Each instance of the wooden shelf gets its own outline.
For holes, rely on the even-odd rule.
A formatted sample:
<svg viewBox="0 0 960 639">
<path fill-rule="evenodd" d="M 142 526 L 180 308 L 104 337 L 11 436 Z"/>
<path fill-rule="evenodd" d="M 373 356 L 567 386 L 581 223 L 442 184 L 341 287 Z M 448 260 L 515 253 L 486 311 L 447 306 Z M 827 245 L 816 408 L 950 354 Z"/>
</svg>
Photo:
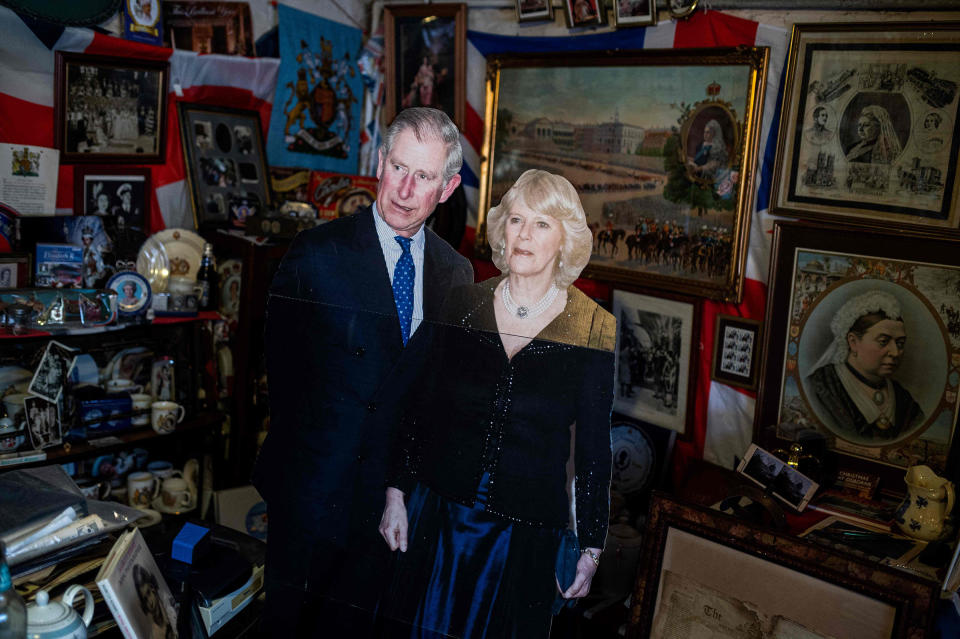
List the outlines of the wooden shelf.
<svg viewBox="0 0 960 639">
<path fill-rule="evenodd" d="M 205 430 L 223 422 L 225 415 L 217 411 L 207 411 L 185 420 L 171 434 L 158 434 L 149 427 L 142 427 L 132 430 L 106 435 L 102 438 L 113 437 L 116 441 L 102 445 L 94 445 L 84 442 L 63 445 L 45 449 L 46 459 L 18 464 L 13 463 L 2 467 L 3 471 L 13 469 L 54 463 L 61 464 L 125 448 L 135 444 L 158 440 L 175 438 Z"/>
<path fill-rule="evenodd" d="M 48 331 L 30 330 L 20 335 L 15 335 L 4 329 L 0 331 L 0 339 L 19 339 L 46 338 L 77 335 L 87 335 L 119 331 L 131 328 L 149 325 L 155 326 L 187 323 L 191 322 L 223 319 L 217 311 L 203 311 L 194 315 L 186 316 L 166 316 L 158 317 L 147 323 L 121 323 L 92 327 L 83 327 L 56 329 Z"/>
</svg>

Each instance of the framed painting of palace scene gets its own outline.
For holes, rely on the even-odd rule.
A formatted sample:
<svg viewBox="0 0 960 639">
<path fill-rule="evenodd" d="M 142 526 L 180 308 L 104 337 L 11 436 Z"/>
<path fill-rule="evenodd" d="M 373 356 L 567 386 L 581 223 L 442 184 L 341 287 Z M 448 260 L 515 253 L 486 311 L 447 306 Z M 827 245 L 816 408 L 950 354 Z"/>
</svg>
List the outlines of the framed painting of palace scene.
<svg viewBox="0 0 960 639">
<path fill-rule="evenodd" d="M 384 107 L 384 123 L 390 123 L 398 112 L 404 108 L 422 106 L 442 109 L 463 131 L 465 109 L 466 3 L 438 3 L 438 4 L 391 6 L 384 7 L 386 95 Z"/>
<path fill-rule="evenodd" d="M 839 467 L 876 474 L 882 487 L 902 492 L 903 468 L 922 463 L 943 472 L 954 447 L 960 383 L 960 267 L 956 259 L 959 242 L 925 233 L 869 232 L 852 225 L 824 225 L 777 221 L 774 229 L 771 289 L 767 304 L 762 380 L 756 411 L 756 440 L 769 450 L 785 446 L 807 430 L 817 431 L 825 438 L 827 449 L 837 454 Z"/>
<path fill-rule="evenodd" d="M 960 227 L 957 171 L 960 139 L 960 22 L 891 23 L 864 24 L 796 24 L 792 31 L 770 210 L 776 214 L 825 219 L 845 218 L 902 228 L 904 224 L 953 229 Z"/>
<path fill-rule="evenodd" d="M 664 50 L 585 54 L 572 58 L 567 53 L 493 56 L 488 61 L 484 150 L 480 190 L 478 248 L 486 252 L 484 216 L 525 169 L 540 168 L 565 176 L 579 192 L 594 239 L 593 257 L 584 275 L 624 284 L 646 286 L 730 301 L 739 301 L 753 198 L 757 142 L 768 55 L 767 48 Z"/>
</svg>

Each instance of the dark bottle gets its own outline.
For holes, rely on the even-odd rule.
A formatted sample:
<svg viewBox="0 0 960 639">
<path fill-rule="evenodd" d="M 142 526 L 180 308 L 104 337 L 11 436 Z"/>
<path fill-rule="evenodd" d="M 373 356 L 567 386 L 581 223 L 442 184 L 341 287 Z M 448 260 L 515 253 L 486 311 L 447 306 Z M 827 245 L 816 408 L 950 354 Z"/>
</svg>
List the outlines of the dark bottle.
<svg viewBox="0 0 960 639">
<path fill-rule="evenodd" d="M 216 268 L 216 262 L 213 251 L 213 246 L 209 243 L 205 243 L 202 257 L 197 275 L 197 283 L 201 290 L 198 302 L 199 310 L 213 310 L 217 308 L 218 275 Z"/>
</svg>

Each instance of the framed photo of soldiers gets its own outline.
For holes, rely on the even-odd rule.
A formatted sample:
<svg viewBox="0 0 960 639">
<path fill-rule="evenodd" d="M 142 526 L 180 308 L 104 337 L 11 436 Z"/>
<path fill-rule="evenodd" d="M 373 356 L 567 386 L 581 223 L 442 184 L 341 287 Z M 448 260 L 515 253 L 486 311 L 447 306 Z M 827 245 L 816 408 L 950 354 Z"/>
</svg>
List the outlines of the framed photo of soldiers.
<svg viewBox="0 0 960 639">
<path fill-rule="evenodd" d="M 685 436 L 693 398 L 691 387 L 694 371 L 692 363 L 695 351 L 693 341 L 699 316 L 696 300 L 674 296 L 664 297 L 614 290 L 612 312 L 618 323 L 618 351 L 616 359 L 614 410 L 639 420 L 677 432 L 681 436 Z"/>
<path fill-rule="evenodd" d="M 770 207 L 771 213 L 830 220 L 844 219 L 901 228 L 905 225 L 951 229 L 960 227 L 957 170 L 960 153 L 960 22 L 923 22 L 919 23 L 795 24 L 791 38 Z"/>
<path fill-rule="evenodd" d="M 423 106 L 441 108 L 463 131 L 465 108 L 466 15 L 468 6 L 464 3 L 439 3 L 422 5 L 385 6 L 384 10 L 386 93 L 383 122 L 388 125 L 400 110 L 408 107 Z"/>
<path fill-rule="evenodd" d="M 61 153 L 60 158 L 62 163 L 158 163 L 164 161 L 168 71 L 169 63 L 152 60 L 136 60 L 56 51 L 55 62 L 55 144 Z"/>
</svg>

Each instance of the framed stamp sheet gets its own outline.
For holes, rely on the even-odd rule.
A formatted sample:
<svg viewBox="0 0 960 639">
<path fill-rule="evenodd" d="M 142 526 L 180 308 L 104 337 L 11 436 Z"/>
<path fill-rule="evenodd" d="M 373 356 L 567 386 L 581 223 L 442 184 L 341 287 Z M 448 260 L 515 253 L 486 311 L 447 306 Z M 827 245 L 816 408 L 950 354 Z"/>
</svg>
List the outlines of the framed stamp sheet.
<svg viewBox="0 0 960 639">
<path fill-rule="evenodd" d="M 762 345 L 760 339 L 760 322 L 742 317 L 721 314 L 716 317 L 714 347 L 711 370 L 711 378 L 718 382 L 751 390 L 756 390 L 758 379 L 759 357 Z"/>
<path fill-rule="evenodd" d="M 853 218 L 902 228 L 904 223 L 957 230 L 959 225 L 957 169 L 960 135 L 960 22 L 886 23 L 865 24 L 796 24 L 793 28 L 787 68 L 771 206 L 771 213 L 823 219 Z"/>
<path fill-rule="evenodd" d="M 384 110 L 384 123 L 389 124 L 400 110 L 409 107 L 424 106 L 442 109 L 463 131 L 465 108 L 466 15 L 468 6 L 464 3 L 440 3 L 424 5 L 385 6 L 384 11 L 386 90 Z"/>
<path fill-rule="evenodd" d="M 828 450 L 839 455 L 839 468 L 879 474 L 882 488 L 902 492 L 903 468 L 924 463 L 941 472 L 946 471 L 951 450 L 955 445 L 960 379 L 960 264 L 955 260 L 960 242 L 923 233 L 868 232 L 854 226 L 809 224 L 778 221 L 774 229 L 771 289 L 767 307 L 763 378 L 757 404 L 755 440 L 769 450 L 784 447 L 809 428 L 824 435 Z"/>
<path fill-rule="evenodd" d="M 647 286 L 731 301 L 740 300 L 753 195 L 753 180 L 768 53 L 766 48 L 587 53 L 571 58 L 568 53 L 494 56 L 488 60 L 485 131 L 479 212 L 478 250 L 486 252 L 485 216 L 525 169 L 540 168 L 567 177 L 578 191 L 595 238 L 593 254 L 585 275 L 617 283 Z"/>
<path fill-rule="evenodd" d="M 178 103 L 181 139 L 186 165 L 194 216 L 197 227 L 228 227 L 243 228 L 248 217 L 264 212 L 270 205 L 269 177 L 267 170 L 258 112 L 197 104 Z"/>
<path fill-rule="evenodd" d="M 169 64 L 165 62 L 90 55 L 57 51 L 55 55 L 55 144 L 61 153 L 60 158 L 63 163 L 100 162 L 155 163 L 164 162 L 168 74 Z"/>
<path fill-rule="evenodd" d="M 673 297 L 669 298 L 614 290 L 612 311 L 618 322 L 618 350 L 616 364 L 614 410 L 642 421 L 675 431 L 683 437 L 687 434 L 688 417 L 692 407 L 693 394 L 691 390 L 694 368 L 692 361 L 694 354 L 693 336 L 697 334 L 698 312 L 696 300 Z"/>
<path fill-rule="evenodd" d="M 638 639 L 642 637 L 856 637 L 864 639 L 901 639 L 929 636 L 940 584 L 773 530 L 703 507 L 681 503 L 659 492 L 653 496 L 641 566 L 633 596 L 627 638 Z"/>
</svg>

